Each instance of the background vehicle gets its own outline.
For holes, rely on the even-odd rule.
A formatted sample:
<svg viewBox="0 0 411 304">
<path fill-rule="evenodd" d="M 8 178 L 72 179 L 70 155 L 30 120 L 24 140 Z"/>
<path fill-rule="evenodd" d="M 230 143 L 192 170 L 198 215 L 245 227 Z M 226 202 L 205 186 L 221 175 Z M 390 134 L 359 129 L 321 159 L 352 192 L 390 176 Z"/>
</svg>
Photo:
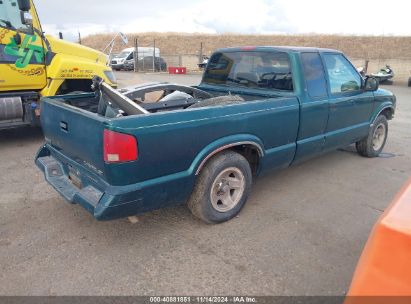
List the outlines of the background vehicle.
<svg viewBox="0 0 411 304">
<path fill-rule="evenodd" d="M 148 70 L 152 69 L 153 65 L 153 56 L 148 56 L 138 60 L 139 68 L 139 70 L 143 71 L 144 70 Z M 167 71 L 167 64 L 163 58 L 161 57 L 155 57 L 154 62 L 154 71 L 160 72 L 163 71 Z M 135 62 L 132 58 L 132 60 L 128 60 L 124 62 L 124 70 L 134 70 L 134 66 Z"/>
<path fill-rule="evenodd" d="M 194 88 L 170 84 L 148 84 L 115 91 L 103 83 L 95 84 L 96 94 L 43 100 L 42 126 L 47 140 L 36 156 L 36 164 L 45 174 L 47 181 L 70 202 L 81 204 L 98 219 L 104 220 L 138 214 L 146 211 L 187 202 L 194 215 L 209 223 L 219 223 L 235 217 L 244 205 L 250 192 L 253 176 L 272 169 L 283 168 L 325 152 L 354 143 L 362 156 L 377 157 L 385 145 L 388 132 L 388 120 L 394 116 L 396 99 L 392 93 L 378 88 L 378 81 L 373 78 L 363 79 L 350 62 L 341 52 L 326 49 L 274 47 L 248 47 L 218 50 L 210 59 L 200 85 Z M 154 92 L 162 92 L 156 100 L 147 100 Z"/>
<path fill-rule="evenodd" d="M 371 76 L 376 78 L 378 79 L 380 83 L 385 82 L 393 78 L 394 76 L 394 72 L 390 66 L 388 65 L 386 65 L 386 67 L 381 69 L 376 73 L 371 74 Z"/>
<path fill-rule="evenodd" d="M 115 70 L 120 70 L 125 68 L 125 64 L 127 61 L 128 65 L 133 61 L 134 61 L 134 54 L 135 48 L 125 48 L 121 53 L 117 55 L 112 58 L 110 63 L 111 67 Z M 152 57 L 154 52 L 156 57 L 160 57 L 160 51 L 158 48 L 148 47 L 138 47 L 138 56 L 139 60 L 144 58 L 147 57 Z"/>
<path fill-rule="evenodd" d="M 0 129 L 38 123 L 40 96 L 50 96 L 67 93 L 74 91 L 90 91 L 91 80 L 94 75 L 100 75 L 109 85 L 116 86 L 116 80 L 112 71 L 108 65 L 108 58 L 102 53 L 80 45 L 63 41 L 47 35 L 43 35 L 40 23 L 36 11 L 32 2 L 28 0 L 8 1 L 0 1 Z"/>
<path fill-rule="evenodd" d="M 361 74 L 362 77 L 366 77 L 366 73 L 364 67 L 360 66 L 362 67 L 357 67 L 357 71 Z"/>
<path fill-rule="evenodd" d="M 209 57 L 205 56 L 203 56 L 203 60 L 202 62 L 198 64 L 198 67 L 201 69 L 205 69 L 206 66 L 209 60 Z"/>
</svg>

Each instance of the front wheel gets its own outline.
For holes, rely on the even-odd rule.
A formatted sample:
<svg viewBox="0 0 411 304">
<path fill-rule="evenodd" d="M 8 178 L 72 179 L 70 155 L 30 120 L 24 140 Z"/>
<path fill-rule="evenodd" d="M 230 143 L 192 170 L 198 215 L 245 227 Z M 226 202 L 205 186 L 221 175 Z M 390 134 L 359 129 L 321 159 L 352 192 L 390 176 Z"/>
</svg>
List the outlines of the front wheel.
<svg viewBox="0 0 411 304">
<path fill-rule="evenodd" d="M 188 202 L 188 206 L 194 215 L 200 219 L 208 223 L 220 223 L 229 220 L 238 214 L 246 202 L 251 189 L 252 179 L 252 173 L 248 161 L 241 155 L 232 151 L 225 151 L 213 157 L 201 171 L 193 192 Z"/>
<path fill-rule="evenodd" d="M 373 125 L 370 129 L 367 137 L 356 143 L 356 148 L 359 154 L 363 156 L 370 157 L 378 157 L 382 151 L 385 145 L 387 139 L 388 131 L 388 123 L 386 117 L 383 115 L 378 116 Z"/>
</svg>

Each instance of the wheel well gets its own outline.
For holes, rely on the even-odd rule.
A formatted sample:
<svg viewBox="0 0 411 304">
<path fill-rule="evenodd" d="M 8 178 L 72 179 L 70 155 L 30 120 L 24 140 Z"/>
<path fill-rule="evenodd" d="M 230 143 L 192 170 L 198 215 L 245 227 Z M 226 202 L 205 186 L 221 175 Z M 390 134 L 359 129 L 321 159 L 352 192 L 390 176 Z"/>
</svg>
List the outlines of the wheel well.
<svg viewBox="0 0 411 304">
<path fill-rule="evenodd" d="M 261 147 L 252 144 L 248 144 L 228 145 L 216 150 L 208 155 L 202 162 L 197 170 L 196 175 L 198 175 L 206 163 L 213 157 L 224 151 L 230 150 L 237 153 L 241 154 L 248 162 L 250 166 L 251 170 L 254 175 L 258 173 L 260 165 L 260 158 L 262 155 L 263 151 Z"/>
<path fill-rule="evenodd" d="M 236 146 L 231 148 L 231 150 L 240 154 L 247 160 L 254 175 L 258 173 L 258 171 L 260 163 L 260 152 L 258 148 L 252 145 L 239 145 L 241 146 Z"/>
<path fill-rule="evenodd" d="M 90 79 L 66 79 L 61 85 L 58 90 L 57 89 L 56 95 L 61 95 L 76 91 L 91 92 L 92 90 L 91 91 L 92 80 Z"/>
<path fill-rule="evenodd" d="M 392 119 L 393 117 L 394 112 L 392 108 L 387 108 L 383 110 L 380 114 L 380 115 L 384 115 L 387 119 L 388 120 Z"/>
</svg>

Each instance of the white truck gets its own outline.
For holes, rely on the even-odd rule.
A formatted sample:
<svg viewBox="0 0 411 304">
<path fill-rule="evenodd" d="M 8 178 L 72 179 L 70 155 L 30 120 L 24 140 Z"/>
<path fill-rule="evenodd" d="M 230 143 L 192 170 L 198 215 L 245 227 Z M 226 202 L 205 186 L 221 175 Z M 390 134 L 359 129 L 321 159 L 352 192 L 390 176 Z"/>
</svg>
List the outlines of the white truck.
<svg viewBox="0 0 411 304">
<path fill-rule="evenodd" d="M 127 48 L 123 50 L 118 54 L 111 59 L 110 63 L 111 67 L 115 70 L 119 70 L 124 69 L 124 65 L 126 61 L 134 60 L 135 47 L 132 48 Z M 146 57 L 153 56 L 154 53 L 156 57 L 160 57 L 160 50 L 159 48 L 147 47 L 139 47 L 138 46 L 137 51 L 138 60 L 142 60 Z"/>
</svg>

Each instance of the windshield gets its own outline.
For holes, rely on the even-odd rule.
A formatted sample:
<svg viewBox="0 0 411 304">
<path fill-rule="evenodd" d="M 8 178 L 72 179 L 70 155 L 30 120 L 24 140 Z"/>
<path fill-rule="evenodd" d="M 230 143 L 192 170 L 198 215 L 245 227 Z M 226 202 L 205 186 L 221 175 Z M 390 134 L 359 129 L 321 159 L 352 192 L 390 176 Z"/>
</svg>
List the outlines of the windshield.
<svg viewBox="0 0 411 304">
<path fill-rule="evenodd" d="M 124 51 L 114 57 L 115 58 L 122 58 L 120 59 L 125 58 L 131 53 L 128 51 Z"/>
<path fill-rule="evenodd" d="M 24 31 L 28 31 L 29 27 L 28 26 L 23 24 L 21 20 L 20 10 L 18 5 L 17 0 L 3 0 L 1 1 L 0 2 L 0 27 L 16 30 Z"/>
<path fill-rule="evenodd" d="M 203 82 L 211 84 L 216 84 L 234 86 L 240 86 L 254 88 L 265 88 L 278 90 L 293 91 L 293 86 L 291 68 L 289 58 L 287 53 L 281 52 L 245 51 L 240 51 L 236 52 L 219 52 L 214 54 L 211 58 L 208 64 L 207 69 L 204 75 Z"/>
</svg>

